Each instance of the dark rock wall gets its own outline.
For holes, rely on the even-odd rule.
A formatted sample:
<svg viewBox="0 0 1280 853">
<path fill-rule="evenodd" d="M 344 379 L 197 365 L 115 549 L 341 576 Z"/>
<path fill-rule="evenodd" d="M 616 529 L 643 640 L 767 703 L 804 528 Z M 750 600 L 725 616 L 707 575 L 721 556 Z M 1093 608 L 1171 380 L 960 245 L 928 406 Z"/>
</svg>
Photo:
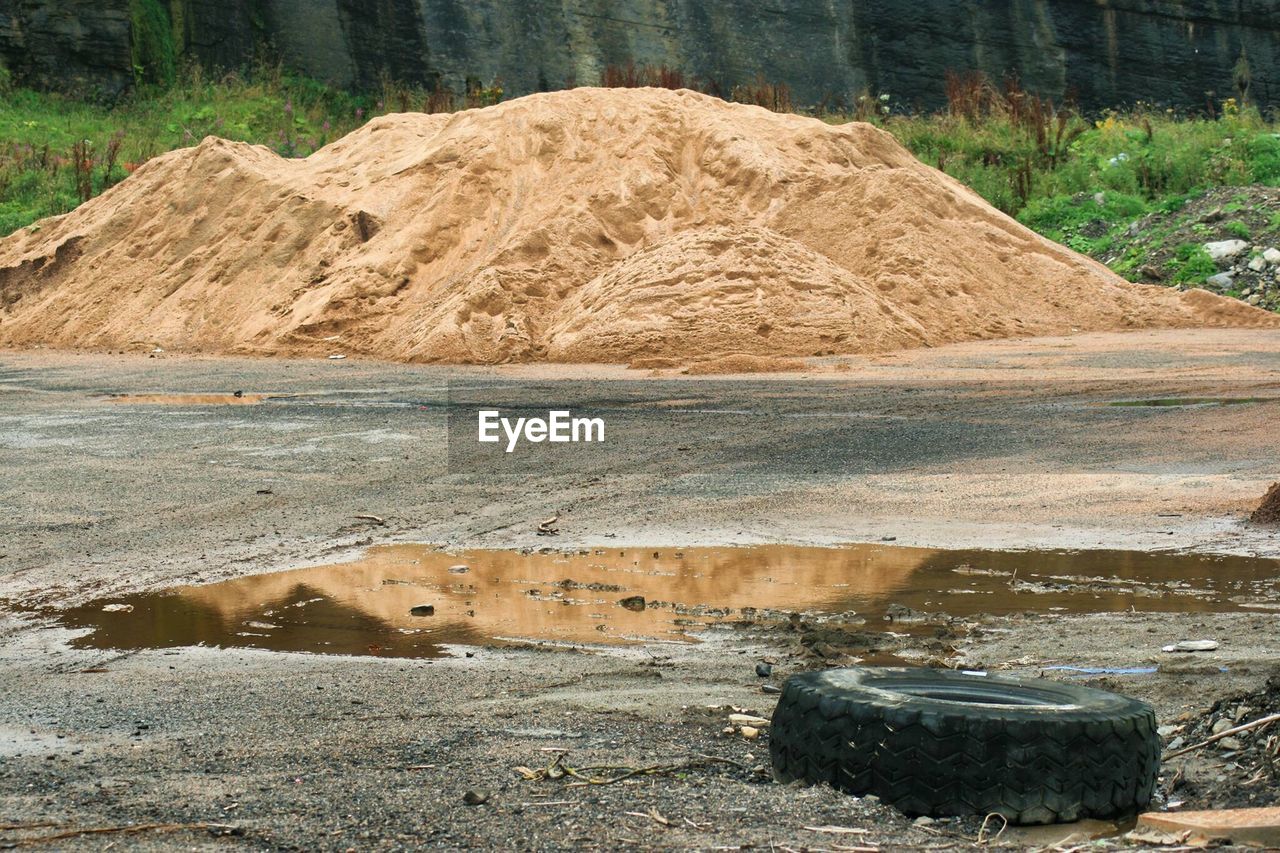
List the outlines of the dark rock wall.
<svg viewBox="0 0 1280 853">
<path fill-rule="evenodd" d="M 1073 91 L 1084 106 L 1096 108 L 1143 100 L 1193 108 L 1234 94 L 1233 72 L 1242 54 L 1249 58 L 1254 99 L 1265 106 L 1280 98 L 1280 3 L 1275 0 L 517 0 L 515 0 L 164 0 L 171 13 L 178 50 L 210 67 L 236 67 L 263 57 L 281 56 L 290 67 L 339 85 L 369 88 L 386 76 L 427 86 L 441 78 L 457 91 L 469 76 L 487 81 L 501 77 L 508 95 L 596 82 L 606 64 L 662 63 L 727 89 L 760 77 L 789 85 L 798 104 L 845 100 L 864 87 L 891 94 L 897 103 L 929 107 L 942 103 L 945 70 L 981 69 L 996 78 L 1015 72 L 1026 87 L 1057 97 Z M 129 84 L 129 0 L 0 0 L 0 55 L 17 78 L 48 87 L 89 79 L 108 89 Z"/>
<path fill-rule="evenodd" d="M 15 80 L 71 91 L 83 91 L 89 94 L 118 92 L 132 83 L 131 40 L 131 20 L 128 0 L 0 0 L 0 60 Z"/>
</svg>

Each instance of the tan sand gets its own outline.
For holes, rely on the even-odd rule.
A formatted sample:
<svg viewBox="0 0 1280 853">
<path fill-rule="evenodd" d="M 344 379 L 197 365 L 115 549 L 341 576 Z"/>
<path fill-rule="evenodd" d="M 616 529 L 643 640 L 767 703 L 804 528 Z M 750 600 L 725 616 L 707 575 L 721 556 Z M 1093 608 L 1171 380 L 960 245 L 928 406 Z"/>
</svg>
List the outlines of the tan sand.
<svg viewBox="0 0 1280 853">
<path fill-rule="evenodd" d="M 1147 327 L 1280 326 L 1280 317 L 1200 291 L 1185 293 L 1127 284 L 1104 268 L 1019 226 L 952 179 L 918 162 L 886 133 L 864 123 L 837 125 L 726 102 L 687 91 L 579 89 L 538 95 L 454 115 L 400 114 L 380 118 L 304 160 L 284 160 L 265 148 L 215 139 L 153 159 L 114 189 L 74 211 L 0 240 L 0 347 L 162 348 L 171 351 L 297 355 L 360 353 L 392 360 L 489 363 L 545 361 L 622 363 L 654 358 L 698 361 L 734 355 L 780 358 L 877 352 L 977 339 Z"/>
</svg>

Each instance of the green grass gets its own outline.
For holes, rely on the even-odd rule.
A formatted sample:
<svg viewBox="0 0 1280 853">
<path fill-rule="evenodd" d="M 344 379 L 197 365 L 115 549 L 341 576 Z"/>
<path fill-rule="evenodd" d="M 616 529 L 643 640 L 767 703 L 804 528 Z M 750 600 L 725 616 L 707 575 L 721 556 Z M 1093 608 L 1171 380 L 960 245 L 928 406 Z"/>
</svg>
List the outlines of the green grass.
<svg viewBox="0 0 1280 853">
<path fill-rule="evenodd" d="M 379 106 L 376 96 L 356 97 L 307 80 L 267 71 L 252 81 L 231 77 L 213 82 L 194 75 L 171 87 L 145 86 L 127 100 L 110 107 L 52 94 L 20 89 L 0 93 L 0 185 L 0 234 L 6 234 L 44 217 L 69 212 L 82 201 L 77 185 L 77 162 L 88 166 L 91 191 L 95 196 L 156 154 L 195 144 L 210 135 L 270 146 L 284 156 L 303 156 L 361 125 Z M 109 172 L 108 152 L 113 143 L 119 147 Z M 77 159 L 73 148 L 83 142 L 87 156 Z"/>
<path fill-rule="evenodd" d="M 1173 258 L 1165 265 L 1173 283 L 1199 285 L 1218 271 L 1214 262 L 1201 244 L 1185 243 L 1177 246 Z"/>
<path fill-rule="evenodd" d="M 995 206 L 1049 237 L 1086 252 L 1106 251 L 1114 231 L 1153 211 L 1175 211 L 1199 190 L 1223 185 L 1280 184 L 1280 125 L 1229 101 L 1218 118 L 1208 119 L 1142 109 L 1089 121 L 1018 92 L 999 91 L 982 81 L 953 98 L 949 112 L 927 115 L 897 115 L 884 95 L 860 100 L 875 107 L 859 111 L 858 117 L 884 127 L 920 158 L 973 188 Z M 212 135 L 270 146 L 283 156 L 304 156 L 384 111 L 439 111 L 494 102 L 503 97 L 499 83 L 464 95 L 410 90 L 387 83 L 379 94 L 355 95 L 268 68 L 215 80 L 173 67 L 172 34 L 158 0 L 130 0 L 135 24 L 135 66 L 142 85 L 129 97 L 111 107 L 8 86 L 0 74 L 0 233 L 8 233 L 46 216 L 63 213 L 115 183 L 148 158 Z M 1138 259 L 1126 256 L 1115 261 L 1116 269 L 1136 267 Z M 1186 257 L 1182 269 L 1201 269 L 1203 258 Z M 844 116 L 823 116 L 830 121 L 849 120 Z"/>
</svg>

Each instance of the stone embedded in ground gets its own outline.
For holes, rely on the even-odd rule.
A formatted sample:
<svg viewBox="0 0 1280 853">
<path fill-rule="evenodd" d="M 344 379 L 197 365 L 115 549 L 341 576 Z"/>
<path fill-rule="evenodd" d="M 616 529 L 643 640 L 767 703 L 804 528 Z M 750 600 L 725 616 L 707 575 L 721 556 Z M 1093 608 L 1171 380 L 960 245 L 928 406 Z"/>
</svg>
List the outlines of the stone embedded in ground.
<svg viewBox="0 0 1280 853">
<path fill-rule="evenodd" d="M 1217 241 L 1205 243 L 1203 247 L 1206 253 L 1216 262 L 1224 261 L 1233 259 L 1249 248 L 1250 244 L 1246 241 L 1237 239 Z"/>
</svg>

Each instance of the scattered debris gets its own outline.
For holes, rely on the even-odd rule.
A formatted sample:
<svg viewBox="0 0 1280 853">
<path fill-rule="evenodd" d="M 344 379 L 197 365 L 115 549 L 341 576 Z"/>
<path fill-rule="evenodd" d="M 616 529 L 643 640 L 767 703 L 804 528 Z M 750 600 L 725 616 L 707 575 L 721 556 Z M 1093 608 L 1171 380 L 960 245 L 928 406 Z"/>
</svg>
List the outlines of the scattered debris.
<svg viewBox="0 0 1280 853">
<path fill-rule="evenodd" d="M 542 536 L 553 536 L 558 535 L 559 531 L 554 525 L 558 522 L 561 514 L 557 513 L 551 517 L 543 521 L 538 523 L 537 530 L 537 535 Z"/>
<path fill-rule="evenodd" d="M 1163 760 L 1168 760 L 1205 747 L 1213 743 L 1243 732 L 1250 731 L 1280 720 L 1280 713 L 1276 713 L 1258 719 L 1246 724 L 1223 729 L 1202 742 L 1164 754 Z"/>
<path fill-rule="evenodd" d="M 768 771 L 762 766 L 752 767 L 733 759 L 701 754 L 697 754 L 681 761 L 637 767 L 626 765 L 598 765 L 575 767 L 565 764 L 568 751 L 556 749 L 554 758 L 546 767 L 535 770 L 522 765 L 512 769 L 527 781 L 557 780 L 569 778 L 568 787 L 578 787 L 613 784 L 629 779 L 642 776 L 665 775 L 717 765 L 728 765 L 755 776 L 767 775 Z"/>
<path fill-rule="evenodd" d="M 8 840 L 0 842 L 0 848 L 40 845 L 92 835 L 121 834 L 138 834 L 150 832 L 204 831 L 216 836 L 243 836 L 244 830 L 240 827 L 226 824 L 204 823 L 145 823 L 116 826 L 94 827 L 66 831 L 42 836 Z"/>
</svg>

